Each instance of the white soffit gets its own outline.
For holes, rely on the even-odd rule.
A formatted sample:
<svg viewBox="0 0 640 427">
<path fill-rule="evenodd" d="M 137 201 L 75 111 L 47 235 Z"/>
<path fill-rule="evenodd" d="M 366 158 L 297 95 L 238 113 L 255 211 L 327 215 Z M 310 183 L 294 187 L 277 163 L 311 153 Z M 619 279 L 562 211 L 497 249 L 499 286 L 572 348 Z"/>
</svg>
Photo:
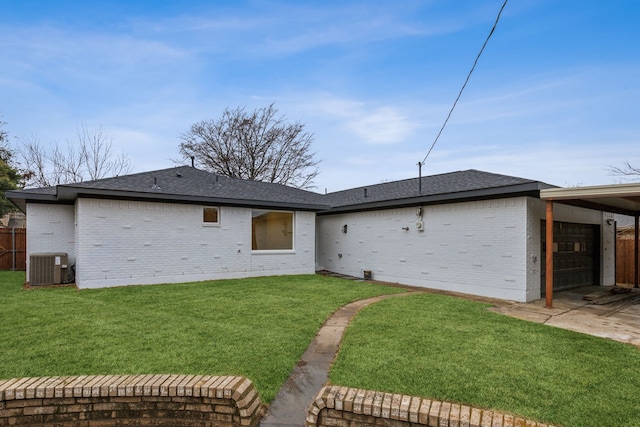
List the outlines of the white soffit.
<svg viewBox="0 0 640 427">
<path fill-rule="evenodd" d="M 558 188 L 544 189 L 540 191 L 540 198 L 544 200 L 584 202 L 600 205 L 601 209 L 609 207 L 613 212 L 620 210 L 631 211 L 636 213 L 640 212 L 640 183 L 633 183 L 631 184 L 617 184 L 597 186 L 580 187 Z"/>
</svg>

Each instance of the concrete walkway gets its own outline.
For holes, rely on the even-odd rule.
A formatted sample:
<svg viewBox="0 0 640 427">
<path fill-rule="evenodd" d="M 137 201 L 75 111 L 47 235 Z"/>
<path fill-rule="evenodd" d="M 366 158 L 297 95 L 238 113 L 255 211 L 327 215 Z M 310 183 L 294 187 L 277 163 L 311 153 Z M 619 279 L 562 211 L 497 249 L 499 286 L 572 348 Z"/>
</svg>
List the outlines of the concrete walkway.
<svg viewBox="0 0 640 427">
<path fill-rule="evenodd" d="M 357 301 L 344 306 L 331 315 L 321 328 L 307 349 L 289 377 L 271 404 L 266 415 L 260 423 L 260 427 L 300 427 L 305 425 L 306 410 L 316 395 L 327 382 L 329 370 L 337 353 L 343 335 L 353 316 L 361 309 L 369 305 L 390 297 L 405 296 L 413 293 L 408 293 L 384 295 Z"/>
<path fill-rule="evenodd" d="M 336 355 L 344 333 L 352 317 L 361 309 L 369 305 L 390 297 L 406 296 L 422 292 L 439 293 L 494 304 L 487 310 L 519 318 L 640 346 L 640 290 L 634 289 L 626 300 L 610 304 L 594 304 L 582 298 L 586 295 L 607 294 L 611 288 L 593 286 L 557 293 L 552 309 L 545 308 L 543 299 L 528 303 L 518 303 L 511 301 L 480 297 L 449 292 L 395 285 L 407 289 L 408 293 L 384 295 L 354 302 L 347 305 L 336 311 L 322 326 L 272 403 L 266 415 L 260 423 L 260 427 L 301 427 L 305 426 L 306 410 L 316 395 L 327 382 L 330 368 Z"/>
</svg>

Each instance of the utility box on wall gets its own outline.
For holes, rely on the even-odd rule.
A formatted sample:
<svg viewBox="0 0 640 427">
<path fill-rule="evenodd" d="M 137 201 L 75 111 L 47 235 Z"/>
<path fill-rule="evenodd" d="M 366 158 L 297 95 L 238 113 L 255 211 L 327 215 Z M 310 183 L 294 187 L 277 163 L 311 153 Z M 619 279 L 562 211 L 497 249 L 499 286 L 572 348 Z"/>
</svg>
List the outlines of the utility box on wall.
<svg viewBox="0 0 640 427">
<path fill-rule="evenodd" d="M 67 276 L 68 262 L 68 253 L 37 253 L 30 255 L 29 262 L 29 282 L 30 286 L 41 285 L 63 284 Z"/>
</svg>

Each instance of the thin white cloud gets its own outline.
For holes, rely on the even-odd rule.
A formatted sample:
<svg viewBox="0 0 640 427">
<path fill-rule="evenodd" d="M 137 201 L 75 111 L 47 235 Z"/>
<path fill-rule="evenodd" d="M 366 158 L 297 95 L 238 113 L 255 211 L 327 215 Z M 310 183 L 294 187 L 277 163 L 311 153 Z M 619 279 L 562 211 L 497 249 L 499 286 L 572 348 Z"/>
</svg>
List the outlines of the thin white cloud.
<svg viewBox="0 0 640 427">
<path fill-rule="evenodd" d="M 412 135 L 420 125 L 399 108 L 386 105 L 381 106 L 366 102 L 319 95 L 310 95 L 311 101 L 304 107 L 310 115 L 321 115 L 334 118 L 333 126 L 343 130 L 346 134 L 351 136 L 355 141 L 365 144 L 399 144 L 404 142 Z"/>
<path fill-rule="evenodd" d="M 455 32 L 469 24 L 470 20 L 482 19 L 467 11 L 444 19 L 440 16 L 424 21 L 416 20 L 417 10 L 430 8 L 428 3 L 407 1 L 402 4 L 379 2 L 325 4 L 321 3 L 304 4 L 271 2 L 252 4 L 252 8 L 242 5 L 203 13 L 199 16 L 184 14 L 161 21 L 132 20 L 131 24 L 135 31 L 154 37 L 169 37 L 178 43 L 191 45 L 193 50 L 223 53 L 237 58 L 293 55 L 321 47 L 333 47 L 363 45 L 380 41 L 405 37 L 423 37 Z"/>
<path fill-rule="evenodd" d="M 166 167 L 177 154 L 178 135 L 198 120 L 217 117 L 225 107 L 246 106 L 248 110 L 274 102 L 288 119 L 306 124 L 306 130 L 315 134 L 314 149 L 323 161 L 317 186 L 333 189 L 413 176 L 436 135 L 461 84 L 452 77 L 466 72 L 471 57 L 458 61 L 458 55 L 484 39 L 499 5 L 466 1 L 453 7 L 447 2 L 410 1 L 300 2 L 259 1 L 185 4 L 164 9 L 125 8 L 104 27 L 97 18 L 69 10 L 70 19 L 43 16 L 35 11 L 19 25 L 5 22 L 0 27 L 0 93 L 5 102 L 0 108 L 11 134 L 19 136 L 35 130 L 46 141 L 71 137 L 80 122 L 103 125 L 132 157 L 138 171 Z M 527 177 L 561 185 L 574 182 L 609 182 L 605 167 L 626 160 L 638 165 L 637 146 L 638 77 L 640 70 L 633 55 L 632 36 L 618 41 L 608 33 L 601 43 L 614 43 L 621 51 L 585 44 L 581 27 L 566 28 L 554 2 L 509 4 L 494 36 L 451 119 L 425 166 L 425 174 L 472 168 Z M 616 9 L 603 3 L 598 9 Z M 70 25 L 83 18 L 81 27 Z M 544 25 L 558 19 L 557 26 Z"/>
<path fill-rule="evenodd" d="M 39 26 L 27 28 L 7 27 L 0 31 L 0 50 L 11 66 L 5 68 L 5 72 L 12 72 L 17 75 L 27 73 L 39 74 L 46 79 L 56 79 L 63 75 L 65 79 L 107 79 L 111 76 L 138 72 L 145 69 L 156 69 L 169 63 L 177 64 L 184 61 L 187 53 L 161 41 L 134 37 L 127 34 L 103 33 L 97 32 L 87 33 L 68 29 L 49 26 Z"/>
<path fill-rule="evenodd" d="M 406 117 L 391 107 L 382 107 L 366 113 L 350 121 L 346 126 L 352 131 L 366 142 L 373 144 L 396 144 L 405 140 L 413 131 L 415 127 Z"/>
</svg>

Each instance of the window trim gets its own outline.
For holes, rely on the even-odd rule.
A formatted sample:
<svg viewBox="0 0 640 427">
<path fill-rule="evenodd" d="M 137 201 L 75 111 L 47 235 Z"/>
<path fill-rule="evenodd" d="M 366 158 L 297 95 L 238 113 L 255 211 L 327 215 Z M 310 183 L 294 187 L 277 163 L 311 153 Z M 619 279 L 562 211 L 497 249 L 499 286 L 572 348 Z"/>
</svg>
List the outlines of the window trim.
<svg viewBox="0 0 640 427">
<path fill-rule="evenodd" d="M 250 232 L 251 238 L 251 253 L 255 255 L 280 254 L 290 254 L 295 253 L 296 219 L 296 212 L 292 210 L 263 209 L 262 209 L 251 209 L 251 228 Z M 291 231 L 289 232 L 291 236 L 291 248 L 283 249 L 253 249 L 254 229 L 253 221 L 254 217 L 254 212 L 259 212 L 268 213 L 272 212 L 277 213 L 287 213 L 291 215 Z"/>
<path fill-rule="evenodd" d="M 221 212 L 220 207 L 216 206 L 202 206 L 202 212 L 201 210 L 202 218 L 201 216 L 202 222 L 202 226 L 207 227 L 218 227 L 220 226 L 221 218 Z M 205 211 L 208 209 L 215 209 L 217 212 L 217 222 L 205 221 Z"/>
</svg>

